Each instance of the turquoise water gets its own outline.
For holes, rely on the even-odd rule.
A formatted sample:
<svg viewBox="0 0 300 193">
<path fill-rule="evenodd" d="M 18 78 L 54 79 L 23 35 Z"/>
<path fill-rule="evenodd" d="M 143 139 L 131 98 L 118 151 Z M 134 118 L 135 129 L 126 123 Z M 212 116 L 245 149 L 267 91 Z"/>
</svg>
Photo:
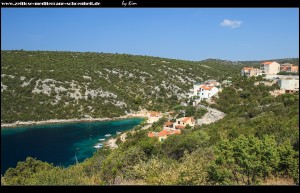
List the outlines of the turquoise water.
<svg viewBox="0 0 300 193">
<path fill-rule="evenodd" d="M 10 128 L 1 128 L 1 175 L 10 167 L 15 167 L 18 161 L 24 161 L 29 156 L 37 158 L 37 159 L 58 165 L 68 166 L 73 164 L 76 162 L 76 158 L 80 162 L 93 155 L 93 154 L 97 149 L 92 147 L 98 143 L 105 143 L 103 141 L 99 141 L 99 139 L 108 139 L 111 137 L 105 137 L 106 134 L 110 134 L 115 137 L 117 131 L 123 131 L 131 129 L 142 121 L 142 118 L 134 118 L 130 119 L 100 122 L 86 122 L 72 123 L 56 124 L 33 126 Z"/>
</svg>

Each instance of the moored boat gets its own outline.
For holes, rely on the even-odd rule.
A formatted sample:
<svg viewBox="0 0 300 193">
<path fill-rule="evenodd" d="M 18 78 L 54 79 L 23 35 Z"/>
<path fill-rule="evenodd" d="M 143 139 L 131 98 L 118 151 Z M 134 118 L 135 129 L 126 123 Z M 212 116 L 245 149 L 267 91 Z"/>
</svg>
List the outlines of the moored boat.
<svg viewBox="0 0 300 193">
<path fill-rule="evenodd" d="M 103 144 L 99 143 L 93 147 L 96 148 L 102 148 L 103 146 Z"/>
<path fill-rule="evenodd" d="M 112 135 L 110 134 L 106 134 L 105 137 L 110 137 Z"/>
</svg>

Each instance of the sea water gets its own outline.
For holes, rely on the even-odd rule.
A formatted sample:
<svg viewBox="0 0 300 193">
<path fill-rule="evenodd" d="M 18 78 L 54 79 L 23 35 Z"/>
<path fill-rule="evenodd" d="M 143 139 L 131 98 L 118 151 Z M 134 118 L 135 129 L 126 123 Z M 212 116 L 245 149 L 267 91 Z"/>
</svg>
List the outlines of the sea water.
<svg viewBox="0 0 300 193">
<path fill-rule="evenodd" d="M 68 166 L 76 163 L 76 158 L 78 162 L 80 162 L 93 155 L 93 153 L 98 150 L 94 146 L 99 143 L 105 143 L 105 141 L 99 141 L 99 139 L 109 139 L 104 135 L 111 134 L 113 138 L 117 132 L 129 130 L 142 122 L 143 118 L 134 118 L 130 119 L 126 119 L 110 121 L 96 122 L 83 122 L 71 123 L 55 124 L 9 128 L 1 128 L 1 174 L 4 174 L 9 167 L 15 167 L 19 161 L 24 161 L 28 155 L 42 161 L 46 161 L 55 165 Z"/>
</svg>

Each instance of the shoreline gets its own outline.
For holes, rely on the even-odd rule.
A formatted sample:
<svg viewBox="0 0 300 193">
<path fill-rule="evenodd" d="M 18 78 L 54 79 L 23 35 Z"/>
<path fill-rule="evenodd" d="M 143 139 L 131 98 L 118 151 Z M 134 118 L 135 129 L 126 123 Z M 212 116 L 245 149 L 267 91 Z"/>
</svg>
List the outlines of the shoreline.
<svg viewBox="0 0 300 193">
<path fill-rule="evenodd" d="M 121 117 L 103 118 L 83 118 L 63 119 L 53 119 L 42 121 L 17 121 L 13 123 L 11 123 L 1 124 L 1 129 L 5 128 L 9 128 L 22 126 L 41 125 L 49 124 L 64 123 L 69 123 L 84 122 L 109 121 L 124 119 L 133 118 L 146 118 L 147 116 L 143 114 L 127 114 L 129 115 L 119 116 Z"/>
</svg>

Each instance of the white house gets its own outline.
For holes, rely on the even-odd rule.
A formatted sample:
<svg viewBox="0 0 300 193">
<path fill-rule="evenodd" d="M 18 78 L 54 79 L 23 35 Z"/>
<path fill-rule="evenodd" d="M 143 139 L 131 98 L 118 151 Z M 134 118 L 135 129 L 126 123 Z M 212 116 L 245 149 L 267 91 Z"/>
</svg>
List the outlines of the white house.
<svg viewBox="0 0 300 193">
<path fill-rule="evenodd" d="M 299 80 L 293 79 L 280 79 L 279 84 L 281 89 L 283 89 L 287 92 L 285 93 L 289 93 L 299 91 Z"/>
<path fill-rule="evenodd" d="M 204 85 L 200 86 L 199 91 L 197 94 L 198 97 L 199 95 L 200 99 L 201 100 L 205 99 L 210 98 L 215 95 L 218 91 L 218 88 L 214 87 L 216 86 L 211 86 Z"/>
<path fill-rule="evenodd" d="M 195 96 L 199 96 L 197 97 L 199 98 L 195 99 L 195 103 L 198 104 L 201 100 L 210 98 L 216 94 L 217 94 L 219 90 L 216 86 L 220 86 L 220 83 L 215 81 L 206 81 L 205 83 L 201 84 L 197 83 L 193 85 L 193 89 L 190 89 L 189 98 L 191 98 Z"/>
<path fill-rule="evenodd" d="M 194 97 L 192 96 L 197 96 L 197 91 L 198 93 L 199 87 L 203 84 L 199 83 L 194 83 L 193 87 L 194 88 L 190 89 L 190 93 L 188 95 L 189 98 Z"/>
<path fill-rule="evenodd" d="M 265 62 L 261 63 L 260 68 L 260 69 L 262 72 L 262 74 L 269 74 L 273 75 L 279 73 L 280 71 L 280 64 L 274 61 L 272 62 L 268 61 L 270 62 Z"/>
<path fill-rule="evenodd" d="M 193 117 L 183 117 L 175 120 L 177 121 L 174 123 L 173 124 L 173 128 L 176 129 L 182 129 L 186 127 L 188 125 L 192 127 L 196 126 L 195 125 L 195 121 Z"/>
</svg>

